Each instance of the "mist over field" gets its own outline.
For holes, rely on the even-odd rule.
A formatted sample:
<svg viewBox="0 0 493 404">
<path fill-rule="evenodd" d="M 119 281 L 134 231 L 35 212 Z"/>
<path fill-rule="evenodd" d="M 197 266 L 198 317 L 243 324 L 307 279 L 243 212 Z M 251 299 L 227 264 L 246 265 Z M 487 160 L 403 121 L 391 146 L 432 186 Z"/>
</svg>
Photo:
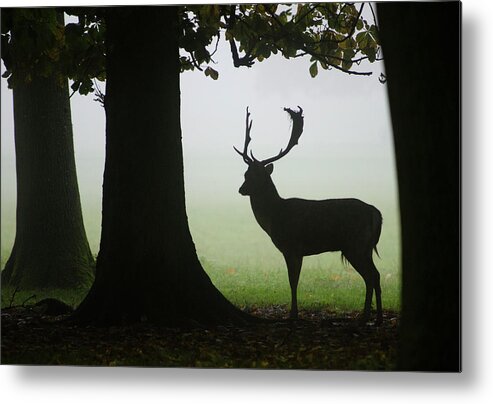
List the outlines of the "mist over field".
<svg viewBox="0 0 493 404">
<path fill-rule="evenodd" d="M 246 166 L 233 149 L 233 145 L 243 148 L 245 126 L 245 108 L 249 105 L 253 120 L 251 148 L 258 159 L 270 157 L 286 146 L 291 129 L 289 119 L 283 107 L 303 107 L 305 120 L 304 131 L 298 145 L 285 157 L 275 164 L 273 179 L 281 196 L 314 199 L 353 197 L 361 199 L 379 208 L 383 215 L 383 230 L 378 248 L 381 258 L 375 262 L 382 274 L 397 276 L 400 268 L 400 236 L 397 188 L 390 120 L 385 86 L 378 82 L 378 77 L 384 68 L 382 64 L 355 66 L 359 70 L 374 71 L 371 77 L 350 76 L 337 71 L 320 71 L 316 78 L 311 78 L 308 71 L 309 61 L 300 59 L 288 61 L 276 55 L 250 69 L 234 69 L 227 47 L 221 45 L 216 56 L 219 80 L 215 81 L 198 71 L 185 73 L 181 75 L 182 123 L 186 193 L 189 223 L 199 256 L 207 268 L 214 267 L 230 271 L 252 271 L 259 268 L 285 271 L 283 258 L 255 221 L 247 198 L 238 193 Z M 93 254 L 97 254 L 99 248 L 102 182 L 104 163 L 104 110 L 91 96 L 74 95 L 71 100 L 77 170 L 86 230 Z M 15 235 L 15 160 L 13 140 L 12 94 L 2 78 L 1 137 L 1 262 L 2 269 L 10 253 Z M 342 267 L 338 252 L 305 259 L 303 268 Z"/>
</svg>

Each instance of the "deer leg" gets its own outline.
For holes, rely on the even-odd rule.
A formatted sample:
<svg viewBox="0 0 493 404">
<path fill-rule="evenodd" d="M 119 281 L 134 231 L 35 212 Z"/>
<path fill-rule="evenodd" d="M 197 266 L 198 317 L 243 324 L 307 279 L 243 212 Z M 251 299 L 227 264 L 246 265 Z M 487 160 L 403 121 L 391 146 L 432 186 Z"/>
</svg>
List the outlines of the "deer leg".
<svg viewBox="0 0 493 404">
<path fill-rule="evenodd" d="M 354 268 L 362 277 L 365 283 L 366 290 L 364 308 L 361 318 L 360 317 L 361 322 L 366 322 L 370 318 L 371 306 L 373 294 L 374 284 L 373 277 L 373 273 L 370 263 L 373 264 L 370 256 L 370 261 L 362 255 L 358 254 L 349 254 L 343 253 L 348 260 Z"/>
<path fill-rule="evenodd" d="M 289 280 L 291 291 L 291 304 L 290 319 L 298 319 L 297 294 L 297 289 L 302 263 L 303 257 L 293 256 L 288 256 L 284 255 L 285 259 L 287 265 Z"/>
<path fill-rule="evenodd" d="M 373 285 L 375 292 L 376 301 L 377 313 L 377 319 L 376 321 L 377 325 L 381 325 L 383 321 L 383 319 L 381 297 L 380 275 L 372 260 L 372 264 L 373 272 L 372 270 L 373 280 Z"/>
<path fill-rule="evenodd" d="M 373 293 L 373 284 L 372 277 L 367 274 L 364 278 L 366 289 L 365 301 L 363 315 L 361 320 L 365 322 L 369 320 L 370 316 L 371 308 Z"/>
</svg>

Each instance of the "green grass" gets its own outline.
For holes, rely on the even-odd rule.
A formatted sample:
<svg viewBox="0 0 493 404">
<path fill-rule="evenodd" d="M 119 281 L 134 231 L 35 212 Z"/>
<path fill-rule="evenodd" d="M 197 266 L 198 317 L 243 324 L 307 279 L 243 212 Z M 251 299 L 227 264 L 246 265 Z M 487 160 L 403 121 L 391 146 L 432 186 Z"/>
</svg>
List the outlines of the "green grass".
<svg viewBox="0 0 493 404">
<path fill-rule="evenodd" d="M 220 267 L 214 266 L 202 259 L 205 268 L 211 279 L 218 289 L 234 304 L 241 307 L 279 305 L 290 305 L 290 290 L 287 273 L 284 264 L 271 269 L 263 268 L 249 268 Z M 309 265 L 302 269 L 298 290 L 298 304 L 300 308 L 310 309 L 325 308 L 336 311 L 360 310 L 363 306 L 365 293 L 365 287 L 363 279 L 351 266 L 345 266 L 340 261 L 338 266 L 324 267 L 314 267 Z M 394 272 L 384 272 L 381 277 L 382 295 L 382 304 L 386 310 L 400 310 L 400 277 Z"/>
<path fill-rule="evenodd" d="M 54 289 L 32 290 L 17 290 L 11 287 L 2 286 L 1 293 L 1 307 L 6 308 L 10 306 L 31 305 L 36 303 L 46 298 L 55 298 L 64 302 L 75 308 L 81 302 L 88 292 L 88 289 Z"/>
<path fill-rule="evenodd" d="M 201 258 L 204 268 L 217 288 L 233 303 L 240 307 L 263 307 L 273 305 L 290 305 L 290 291 L 287 273 L 283 263 L 273 268 L 255 268 L 224 266 L 216 266 L 205 259 Z M 363 306 L 365 290 L 364 282 L 358 273 L 350 266 L 345 266 L 340 262 L 330 267 L 315 267 L 308 262 L 301 272 L 298 294 L 299 307 L 307 309 L 327 308 L 334 311 L 360 310 Z M 14 293 L 13 305 L 33 304 L 47 297 L 53 297 L 63 301 L 72 306 L 77 306 L 88 291 L 84 289 L 76 290 L 17 290 L 7 287 L 2 287 L 1 302 L 2 307 L 9 306 Z M 400 277 L 393 271 L 381 271 L 382 301 L 384 309 L 391 310 L 400 310 Z"/>
<path fill-rule="evenodd" d="M 280 252 L 275 248 L 270 239 L 259 227 L 246 204 L 221 206 L 215 205 L 188 206 L 188 215 L 190 226 L 197 252 L 205 269 L 218 289 L 237 306 L 243 307 L 277 305 L 290 305 L 290 290 L 285 262 Z M 336 311 L 359 310 L 363 307 L 365 289 L 363 278 L 349 265 L 344 265 L 341 261 L 339 253 L 327 253 L 305 258 L 303 264 L 298 291 L 299 309 L 327 308 Z M 375 263 L 381 275 L 383 309 L 400 310 L 400 232 L 397 216 L 390 207 L 383 210 L 385 220 L 378 248 L 381 258 L 375 257 Z M 73 306 L 79 303 L 87 291 L 17 291 L 14 304 L 21 304 L 28 298 L 37 295 L 27 303 L 33 303 L 46 297 L 55 297 Z M 2 224 L 2 242 L 1 255 L 2 269 L 10 253 L 14 229 Z M 2 288 L 2 308 L 9 304 L 13 291 Z M 100 240 L 90 240 L 94 253 Z"/>
<path fill-rule="evenodd" d="M 256 223 L 252 213 L 243 206 L 235 210 L 228 206 L 202 206 L 199 208 L 189 207 L 188 212 L 191 231 L 202 263 L 213 282 L 230 301 L 239 306 L 264 306 L 276 304 L 290 305 L 290 291 L 286 266 L 283 258 L 270 239 Z M 364 303 L 365 287 L 363 279 L 351 266 L 341 262 L 340 252 L 316 255 L 304 258 L 298 289 L 298 304 L 300 309 L 305 308 L 310 309 L 322 307 L 337 311 L 356 310 L 362 309 Z M 398 217 L 391 206 L 384 208 L 384 223 L 378 248 L 381 258 L 374 256 L 374 261 L 381 275 L 382 301 L 384 309 L 400 310 L 400 230 Z"/>
<path fill-rule="evenodd" d="M 290 305 L 290 291 L 286 269 L 282 266 L 271 269 L 262 268 L 254 269 L 215 266 L 206 260 L 202 259 L 203 264 L 212 281 L 216 286 L 231 302 L 240 307 L 263 307 L 273 305 Z M 312 309 L 325 308 L 334 311 L 362 310 L 364 300 L 365 288 L 362 278 L 349 266 L 344 266 L 340 263 L 333 268 L 309 267 L 302 270 L 298 292 L 299 308 Z M 47 297 L 52 297 L 61 300 L 74 307 L 78 305 L 87 293 L 87 289 L 73 290 L 15 290 L 9 287 L 2 287 L 1 306 L 6 307 L 11 305 L 33 304 Z M 394 272 L 384 272 L 381 279 L 383 308 L 387 310 L 400 310 L 400 278 Z M 15 292 L 13 302 L 12 297 Z"/>
</svg>

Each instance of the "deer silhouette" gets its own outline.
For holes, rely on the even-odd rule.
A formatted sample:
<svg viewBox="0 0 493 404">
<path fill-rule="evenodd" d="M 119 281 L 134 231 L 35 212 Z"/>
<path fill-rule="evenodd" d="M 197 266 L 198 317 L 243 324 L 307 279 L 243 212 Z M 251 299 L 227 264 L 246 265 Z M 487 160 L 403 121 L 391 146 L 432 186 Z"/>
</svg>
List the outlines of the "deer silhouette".
<svg viewBox="0 0 493 404">
<path fill-rule="evenodd" d="M 287 267 L 291 292 L 291 303 L 290 318 L 298 319 L 297 290 L 303 257 L 330 251 L 341 251 L 342 257 L 346 259 L 364 279 L 366 290 L 364 309 L 360 319 L 364 322 L 369 320 L 373 294 L 375 290 L 377 313 L 377 325 L 382 323 L 382 313 L 380 275 L 373 261 L 373 250 L 378 254 L 377 245 L 381 233 L 382 215 L 378 209 L 357 199 L 342 199 L 308 200 L 296 198 L 285 199 L 280 196 L 271 177 L 274 162 L 285 156 L 296 145 L 303 131 L 304 118 L 302 107 L 297 112 L 285 107 L 292 121 L 292 131 L 287 147 L 275 156 L 262 160 L 257 160 L 251 151 L 248 155 L 248 147 L 251 141 L 250 133 L 252 124 L 247 106 L 246 115 L 246 126 L 244 147 L 242 152 L 234 148 L 248 166 L 244 176 L 245 180 L 239 190 L 240 195 L 249 196 L 254 215 L 259 225 L 270 237 L 277 249 L 283 254 Z"/>
</svg>

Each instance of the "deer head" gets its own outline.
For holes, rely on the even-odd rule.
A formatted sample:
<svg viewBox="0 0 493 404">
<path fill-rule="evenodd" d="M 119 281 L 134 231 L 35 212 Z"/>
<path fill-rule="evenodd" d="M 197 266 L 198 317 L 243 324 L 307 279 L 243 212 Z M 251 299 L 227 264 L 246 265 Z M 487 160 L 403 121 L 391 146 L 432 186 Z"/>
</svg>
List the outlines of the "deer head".
<svg viewBox="0 0 493 404">
<path fill-rule="evenodd" d="M 275 156 L 262 160 L 257 160 L 254 156 L 252 152 L 248 153 L 248 147 L 251 140 L 250 132 L 252 125 L 248 108 L 246 110 L 246 122 L 245 139 L 243 152 L 241 152 L 234 146 L 234 150 L 243 158 L 244 162 L 249 166 L 245 174 L 245 181 L 239 189 L 240 195 L 254 195 L 264 193 L 272 184 L 271 175 L 273 171 L 273 163 L 288 154 L 291 149 L 296 145 L 303 131 L 303 110 L 298 105 L 299 111 L 294 111 L 289 108 L 284 108 L 285 111 L 288 112 L 293 122 L 291 135 L 287 147 L 283 149 Z"/>
</svg>

